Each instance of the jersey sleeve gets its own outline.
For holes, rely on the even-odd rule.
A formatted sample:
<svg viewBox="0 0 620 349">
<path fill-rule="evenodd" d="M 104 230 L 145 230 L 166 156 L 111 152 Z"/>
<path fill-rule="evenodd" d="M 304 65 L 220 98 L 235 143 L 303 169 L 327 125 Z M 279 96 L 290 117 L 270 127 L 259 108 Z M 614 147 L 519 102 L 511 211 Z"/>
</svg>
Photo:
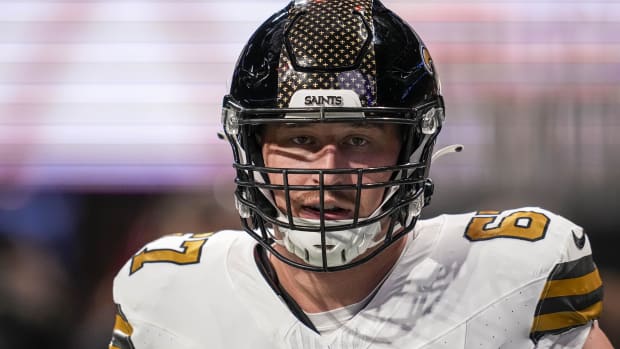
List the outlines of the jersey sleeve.
<svg viewBox="0 0 620 349">
<path fill-rule="evenodd" d="M 134 331 L 134 328 L 132 324 L 130 324 L 127 318 L 123 312 L 120 304 L 115 304 L 116 310 L 114 326 L 111 340 L 109 344 L 108 349 L 136 349 L 131 338 Z"/>
<path fill-rule="evenodd" d="M 542 337 L 537 344 L 536 349 L 582 349 L 591 329 L 591 324 L 576 327 L 559 334 L 549 334 Z"/>
<path fill-rule="evenodd" d="M 180 348 L 195 349 L 195 346 L 192 346 L 185 342 L 173 333 L 165 329 L 148 322 L 139 320 L 134 320 L 130 323 L 122 310 L 120 305 L 116 303 L 116 311 L 115 322 L 111 340 L 107 349 L 138 349 L 147 348 L 151 349 L 166 348 Z"/>
<path fill-rule="evenodd" d="M 187 234 L 176 234 L 165 236 L 148 244 L 131 257 L 119 271 L 114 280 L 113 291 L 113 296 L 116 309 L 115 321 L 111 339 L 108 349 L 177 348 L 195 348 L 192 344 L 183 339 L 165 325 L 162 319 L 173 318 L 174 314 L 169 312 L 166 307 L 161 307 L 162 300 L 169 300 L 175 297 L 183 297 L 176 291 L 182 291 L 168 286 L 175 281 L 174 268 L 200 264 L 203 247 L 212 233 L 198 234 Z"/>
<path fill-rule="evenodd" d="M 552 344 L 554 348 L 581 348 L 590 330 L 592 321 L 598 318 L 602 310 L 603 287 L 599 272 L 592 256 L 591 248 L 587 237 L 582 228 L 567 221 L 559 226 L 566 236 L 564 250 L 561 259 L 553 267 L 549 274 L 537 304 L 533 323 L 530 334 L 531 339 L 538 344 L 536 348 L 548 348 Z"/>
</svg>

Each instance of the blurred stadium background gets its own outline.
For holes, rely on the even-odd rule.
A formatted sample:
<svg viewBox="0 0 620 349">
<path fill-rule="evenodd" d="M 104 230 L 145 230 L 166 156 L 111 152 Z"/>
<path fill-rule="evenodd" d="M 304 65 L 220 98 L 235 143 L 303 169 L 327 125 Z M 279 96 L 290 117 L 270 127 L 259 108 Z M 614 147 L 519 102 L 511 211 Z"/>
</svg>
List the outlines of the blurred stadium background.
<svg viewBox="0 0 620 349">
<path fill-rule="evenodd" d="M 227 144 L 218 139 L 221 97 L 225 94 L 238 51 L 257 26 L 272 13 L 284 6 L 287 1 L 172 1 L 154 0 L 0 1 L 0 348 L 105 348 L 113 321 L 111 278 L 124 261 L 145 242 L 163 234 L 182 231 L 210 231 L 239 225 L 233 208 L 231 154 Z M 464 153 L 443 158 L 431 170 L 437 186 L 435 199 L 424 215 L 534 205 L 555 211 L 586 227 L 606 283 L 606 306 L 602 326 L 616 344 L 620 343 L 620 265 L 617 260 L 620 162 L 620 2 L 613 0 L 575 1 L 547 0 L 505 1 L 499 0 L 384 0 L 385 4 L 410 22 L 428 46 L 439 70 L 447 103 L 447 122 L 438 144 L 464 143 Z"/>
</svg>

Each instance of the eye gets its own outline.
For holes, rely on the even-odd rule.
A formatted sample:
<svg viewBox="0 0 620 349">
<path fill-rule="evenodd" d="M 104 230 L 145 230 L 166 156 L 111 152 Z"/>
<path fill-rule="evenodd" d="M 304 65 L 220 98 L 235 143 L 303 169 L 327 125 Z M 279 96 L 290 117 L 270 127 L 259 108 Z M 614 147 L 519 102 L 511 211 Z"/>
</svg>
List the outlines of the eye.
<svg viewBox="0 0 620 349">
<path fill-rule="evenodd" d="M 352 146 L 359 147 L 367 145 L 369 142 L 366 138 L 355 136 L 354 137 L 350 137 L 346 142 L 347 144 Z"/>
<path fill-rule="evenodd" d="M 312 137 L 308 136 L 300 135 L 302 136 L 296 136 L 291 138 L 291 142 L 297 145 L 308 145 L 313 144 L 313 140 Z"/>
</svg>

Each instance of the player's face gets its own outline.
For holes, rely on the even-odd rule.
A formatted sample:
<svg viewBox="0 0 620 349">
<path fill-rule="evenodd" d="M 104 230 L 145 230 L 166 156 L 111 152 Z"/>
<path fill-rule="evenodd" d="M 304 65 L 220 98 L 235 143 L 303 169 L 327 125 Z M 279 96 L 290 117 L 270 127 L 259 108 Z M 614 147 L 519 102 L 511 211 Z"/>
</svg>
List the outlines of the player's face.
<svg viewBox="0 0 620 349">
<path fill-rule="evenodd" d="M 262 137 L 263 142 L 262 153 L 266 166 L 278 168 L 319 169 L 343 169 L 388 166 L 396 164 L 401 144 L 399 132 L 395 125 L 385 124 L 362 124 L 344 123 L 318 124 L 293 124 L 269 125 L 265 127 Z M 330 220 L 353 219 L 356 195 L 355 190 L 331 190 L 324 193 L 325 219 Z M 292 216 L 310 219 L 320 219 L 320 195 L 318 191 L 294 191 L 290 192 Z M 375 211 L 383 199 L 385 188 L 362 189 L 359 214 L 360 218 L 367 217 Z M 324 185 L 353 184 L 358 183 L 357 174 L 330 174 L 324 176 Z M 320 180 L 317 174 L 288 174 L 288 185 L 318 185 Z M 364 175 L 362 183 L 373 183 L 387 181 L 392 173 L 382 172 Z M 284 191 L 273 191 L 275 203 L 282 212 L 288 213 Z M 269 179 L 272 184 L 285 184 L 282 174 L 270 174 Z"/>
</svg>

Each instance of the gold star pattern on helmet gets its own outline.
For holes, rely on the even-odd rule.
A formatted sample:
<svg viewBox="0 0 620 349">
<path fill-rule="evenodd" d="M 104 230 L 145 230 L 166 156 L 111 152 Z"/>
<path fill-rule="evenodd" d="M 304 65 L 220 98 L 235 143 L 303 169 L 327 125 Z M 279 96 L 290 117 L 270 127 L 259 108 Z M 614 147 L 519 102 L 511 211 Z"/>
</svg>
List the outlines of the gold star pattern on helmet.
<svg viewBox="0 0 620 349">
<path fill-rule="evenodd" d="M 372 41 L 372 0 L 311 0 L 304 4 L 292 7 L 289 12 L 290 20 L 285 29 L 285 41 L 279 63 L 278 90 L 278 107 L 282 108 L 287 107 L 293 94 L 299 89 L 339 89 L 344 88 L 354 90 L 360 97 L 362 106 L 376 106 L 376 69 L 374 48 Z"/>
</svg>

